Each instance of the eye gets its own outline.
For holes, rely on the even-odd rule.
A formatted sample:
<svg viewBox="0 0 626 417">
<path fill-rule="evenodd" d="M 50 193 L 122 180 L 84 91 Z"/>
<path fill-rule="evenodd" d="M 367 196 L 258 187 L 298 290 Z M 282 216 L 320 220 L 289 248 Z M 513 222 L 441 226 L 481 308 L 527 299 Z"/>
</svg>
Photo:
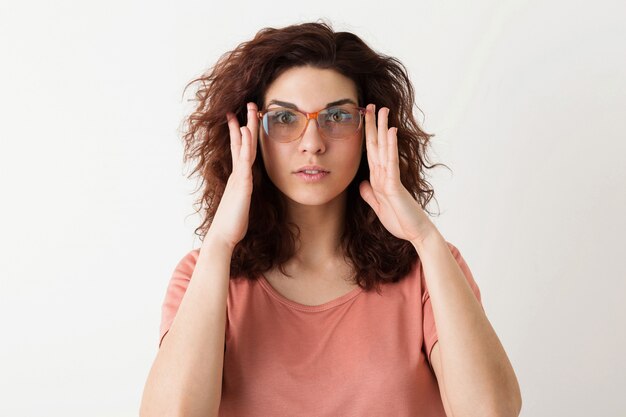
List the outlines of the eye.
<svg viewBox="0 0 626 417">
<path fill-rule="evenodd" d="M 340 123 L 349 122 L 351 121 L 353 116 L 348 109 L 338 108 L 331 108 L 327 110 L 326 119 L 327 121 Z"/>
<path fill-rule="evenodd" d="M 268 114 L 270 118 L 272 123 L 283 124 L 290 124 L 294 122 L 298 117 L 292 112 L 288 110 L 276 110 L 278 111 L 273 111 Z"/>
</svg>

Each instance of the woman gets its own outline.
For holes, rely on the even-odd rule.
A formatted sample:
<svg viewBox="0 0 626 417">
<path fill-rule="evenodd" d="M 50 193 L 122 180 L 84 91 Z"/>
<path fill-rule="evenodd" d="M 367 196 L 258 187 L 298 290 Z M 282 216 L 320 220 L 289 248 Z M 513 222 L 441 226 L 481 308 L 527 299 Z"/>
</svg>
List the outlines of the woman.
<svg viewBox="0 0 626 417">
<path fill-rule="evenodd" d="M 185 160 L 194 159 L 204 187 L 200 205 L 204 207 L 201 248 L 190 251 L 175 268 L 163 306 L 160 348 L 149 375 L 141 406 L 141 415 L 230 416 L 517 416 L 522 403 L 513 369 L 482 307 L 479 289 L 458 249 L 444 239 L 423 210 L 433 193 L 425 179 L 427 135 L 413 118 L 413 90 L 404 66 L 395 59 L 374 52 L 354 33 L 334 32 L 326 23 L 309 23 L 277 29 L 266 28 L 221 58 L 209 74 L 199 78 L 198 106 L 188 120 L 189 131 L 185 134 Z"/>
</svg>

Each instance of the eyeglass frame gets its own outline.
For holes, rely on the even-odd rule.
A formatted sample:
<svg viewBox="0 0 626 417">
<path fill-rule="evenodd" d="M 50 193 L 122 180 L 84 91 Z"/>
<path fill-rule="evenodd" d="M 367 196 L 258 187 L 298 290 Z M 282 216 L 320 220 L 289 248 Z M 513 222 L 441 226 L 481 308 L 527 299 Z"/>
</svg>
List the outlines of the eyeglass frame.
<svg viewBox="0 0 626 417">
<path fill-rule="evenodd" d="M 261 122 L 261 127 L 267 136 L 272 140 L 269 134 L 265 129 L 262 122 L 264 115 L 270 111 L 278 109 L 284 109 L 293 110 L 305 116 L 306 120 L 305 125 L 301 133 L 295 138 L 286 142 L 274 141 L 278 143 L 290 143 L 301 139 L 306 131 L 309 122 L 312 118 L 316 121 L 318 130 L 321 136 L 327 139 L 337 141 L 346 140 L 344 139 L 335 139 L 326 137 L 320 128 L 318 116 L 322 111 L 337 107 L 341 107 L 341 105 L 334 105 L 326 107 L 315 112 L 306 112 L 299 109 L 281 106 L 258 111 L 257 115 Z M 349 106 L 358 110 L 359 110 L 359 125 L 355 130 L 355 134 L 361 129 L 366 112 L 366 108 L 353 105 Z"/>
</svg>

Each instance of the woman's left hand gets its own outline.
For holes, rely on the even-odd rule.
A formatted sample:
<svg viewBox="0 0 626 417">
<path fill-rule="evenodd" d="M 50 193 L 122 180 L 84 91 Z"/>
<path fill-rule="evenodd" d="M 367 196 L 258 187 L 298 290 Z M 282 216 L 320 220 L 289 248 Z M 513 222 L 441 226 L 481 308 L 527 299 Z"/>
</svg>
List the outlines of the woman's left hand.
<svg viewBox="0 0 626 417">
<path fill-rule="evenodd" d="M 378 128 L 376 125 L 374 105 L 370 104 L 367 108 L 365 119 L 365 136 L 368 161 L 370 173 L 370 181 L 362 181 L 359 188 L 361 196 L 372 208 L 385 228 L 396 237 L 410 241 L 415 244 L 421 243 L 428 236 L 438 231 L 420 205 L 403 185 L 400 179 L 400 175 L 396 127 L 388 128 L 388 119 L 389 109 L 385 107 L 381 108 L 378 113 Z"/>
</svg>

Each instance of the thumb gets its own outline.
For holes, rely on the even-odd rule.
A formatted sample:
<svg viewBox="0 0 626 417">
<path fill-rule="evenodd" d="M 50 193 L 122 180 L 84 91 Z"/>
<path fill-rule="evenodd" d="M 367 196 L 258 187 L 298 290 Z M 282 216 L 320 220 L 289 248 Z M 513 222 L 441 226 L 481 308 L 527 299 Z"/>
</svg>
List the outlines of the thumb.
<svg viewBox="0 0 626 417">
<path fill-rule="evenodd" d="M 378 213 L 378 207 L 379 205 L 374 195 L 373 190 L 369 182 L 370 181 L 365 180 L 360 183 L 359 188 L 360 193 L 362 197 L 372 208 L 377 215 Z"/>
</svg>

